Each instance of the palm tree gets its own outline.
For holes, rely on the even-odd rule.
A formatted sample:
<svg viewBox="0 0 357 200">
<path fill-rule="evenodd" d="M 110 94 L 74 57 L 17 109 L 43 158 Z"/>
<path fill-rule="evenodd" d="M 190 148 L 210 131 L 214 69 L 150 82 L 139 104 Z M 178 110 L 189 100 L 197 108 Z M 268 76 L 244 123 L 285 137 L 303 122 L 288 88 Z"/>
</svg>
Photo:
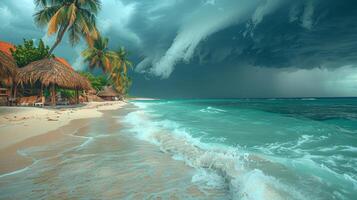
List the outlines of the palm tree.
<svg viewBox="0 0 357 200">
<path fill-rule="evenodd" d="M 127 70 L 128 68 L 132 68 L 132 64 L 133 65 L 131 61 L 129 61 L 128 56 L 129 56 L 129 52 L 123 47 L 122 47 L 117 51 L 116 52 L 117 56 L 118 54 L 119 60 L 122 62 L 120 63 L 123 69 L 123 73 L 126 75 L 127 74 Z"/>
<path fill-rule="evenodd" d="M 109 42 L 108 38 L 104 38 L 99 35 L 93 42 L 92 46 L 89 45 L 87 49 L 86 49 L 82 52 L 82 56 L 83 56 L 85 61 L 89 63 L 89 67 L 91 70 L 97 67 L 101 68 L 104 72 L 109 72 L 112 70 L 112 66 L 119 62 L 117 54 L 114 52 L 109 50 L 108 46 L 108 42 Z"/>
<path fill-rule="evenodd" d="M 96 38 L 98 33 L 96 27 L 96 16 L 101 6 L 100 0 L 34 0 L 37 8 L 40 10 L 35 13 L 34 17 L 37 24 L 42 27 L 48 25 L 48 29 L 47 34 L 50 35 L 57 33 L 56 41 L 55 42 L 49 51 L 50 56 L 53 52 L 53 51 L 58 45 L 61 42 L 64 35 L 67 31 L 69 34 L 69 39 L 72 45 L 78 43 L 81 37 L 85 38 L 89 44 L 92 42 L 92 38 Z"/>
<path fill-rule="evenodd" d="M 128 76 L 127 74 L 128 68 L 132 68 L 132 63 L 128 58 L 129 53 L 125 50 L 126 49 L 122 47 L 117 51 L 115 52 L 118 58 L 117 60 L 120 62 L 114 64 L 112 68 L 111 75 L 110 75 L 115 85 L 117 90 L 123 94 L 126 94 L 131 84 L 131 80 Z"/>
<path fill-rule="evenodd" d="M 108 42 L 109 42 L 108 38 L 104 38 L 99 35 L 97 39 L 93 41 L 93 46 L 90 46 L 82 52 L 82 57 L 83 55 L 85 62 L 89 63 L 89 67 L 92 71 L 95 68 L 101 68 L 103 72 L 105 72 L 108 74 L 108 78 L 113 82 L 115 89 L 119 92 L 123 94 L 127 93 L 128 89 L 131 85 L 131 81 L 127 74 L 128 68 L 132 68 L 132 63 L 128 59 L 128 53 L 123 47 L 116 51 L 111 51 L 108 47 Z"/>
</svg>

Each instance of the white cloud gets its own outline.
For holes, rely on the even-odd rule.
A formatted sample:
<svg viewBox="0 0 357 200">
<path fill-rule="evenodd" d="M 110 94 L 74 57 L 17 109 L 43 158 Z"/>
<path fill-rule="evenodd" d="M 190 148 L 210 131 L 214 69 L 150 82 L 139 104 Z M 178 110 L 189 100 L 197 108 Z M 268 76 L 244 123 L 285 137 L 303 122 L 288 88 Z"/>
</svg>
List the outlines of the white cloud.
<svg viewBox="0 0 357 200">
<path fill-rule="evenodd" d="M 305 28 L 310 30 L 311 28 L 312 30 L 313 25 L 314 5 L 314 1 L 312 0 L 308 1 L 306 1 L 303 14 L 301 20 L 301 25 Z"/>
<path fill-rule="evenodd" d="M 254 27 L 258 25 L 263 20 L 264 16 L 271 13 L 272 12 L 281 4 L 282 0 L 268 0 L 259 5 L 257 9 L 255 11 L 252 17 L 252 20 Z"/>
<path fill-rule="evenodd" d="M 121 1 L 115 0 L 107 0 L 103 1 L 103 5 L 102 10 L 98 17 L 98 24 L 99 28 L 104 35 L 109 32 L 113 32 L 123 38 L 137 45 L 140 45 L 141 41 L 137 34 L 131 30 L 128 26 L 130 24 L 131 20 L 135 13 L 137 4 L 135 3 L 128 4 L 124 5 Z"/>
<path fill-rule="evenodd" d="M 211 4 L 205 4 L 197 9 L 194 13 L 187 18 L 179 30 L 176 37 L 170 47 L 162 57 L 156 62 L 154 61 L 153 66 L 150 71 L 152 73 L 163 78 L 168 78 L 174 69 L 174 67 L 177 63 L 182 61 L 187 62 L 191 59 L 196 48 L 200 42 L 208 37 L 212 34 L 224 29 L 232 25 L 241 23 L 252 17 L 254 23 L 260 23 L 265 15 L 269 13 L 276 8 L 280 1 L 281 0 L 271 0 L 267 1 L 257 0 L 250 0 L 222 1 L 224 0 Z"/>
</svg>

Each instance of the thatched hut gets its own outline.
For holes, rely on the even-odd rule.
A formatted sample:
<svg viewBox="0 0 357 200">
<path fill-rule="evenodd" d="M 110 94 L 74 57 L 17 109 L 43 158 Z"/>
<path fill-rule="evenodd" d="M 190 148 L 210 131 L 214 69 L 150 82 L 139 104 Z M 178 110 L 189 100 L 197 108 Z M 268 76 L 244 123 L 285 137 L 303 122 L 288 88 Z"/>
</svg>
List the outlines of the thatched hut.
<svg viewBox="0 0 357 200">
<path fill-rule="evenodd" d="M 2 51 L 0 51 L 0 78 L 1 80 L 8 79 L 13 79 L 16 74 L 17 70 L 16 62 L 15 61 L 12 57 L 12 56 L 7 54 Z"/>
<path fill-rule="evenodd" d="M 11 44 L 6 42 L 0 41 L 0 79 L 2 80 L 7 79 L 5 80 L 13 79 L 16 74 L 17 70 L 17 66 L 15 61 L 13 57 L 12 56 L 10 49 L 15 49 L 15 46 Z"/>
<path fill-rule="evenodd" d="M 51 101 L 52 105 L 56 105 L 56 93 L 55 86 L 66 89 L 71 89 L 76 91 L 76 95 L 77 103 L 79 102 L 79 90 L 90 90 L 91 86 L 88 80 L 76 72 L 70 67 L 55 59 L 46 58 L 38 61 L 33 62 L 26 66 L 18 70 L 17 79 L 18 84 L 33 84 L 37 82 L 41 83 L 41 92 L 43 89 L 43 87 L 50 87 L 51 95 Z"/>
<path fill-rule="evenodd" d="M 120 94 L 114 90 L 111 86 L 108 86 L 104 87 L 102 91 L 98 92 L 97 96 L 98 96 L 106 100 L 111 101 L 116 100 L 114 99 L 119 98 Z"/>
<path fill-rule="evenodd" d="M 17 72 L 17 68 L 18 70 L 16 63 L 11 54 L 10 49 L 14 46 L 9 43 L 1 42 L 0 40 L 0 104 L 8 104 L 10 99 L 11 99 L 15 79 Z"/>
</svg>

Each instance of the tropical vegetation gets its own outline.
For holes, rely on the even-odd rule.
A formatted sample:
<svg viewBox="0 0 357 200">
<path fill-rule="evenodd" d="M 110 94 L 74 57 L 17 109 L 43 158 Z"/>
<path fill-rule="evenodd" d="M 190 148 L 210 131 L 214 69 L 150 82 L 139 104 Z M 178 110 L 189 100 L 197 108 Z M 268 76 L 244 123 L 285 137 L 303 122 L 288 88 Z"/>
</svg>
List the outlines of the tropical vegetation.
<svg viewBox="0 0 357 200">
<path fill-rule="evenodd" d="M 49 54 L 49 47 L 45 45 L 41 38 L 36 47 L 33 40 L 29 40 L 23 39 L 23 44 L 15 46 L 15 49 L 10 49 L 12 55 L 16 62 L 17 66 L 21 68 L 25 66 L 34 61 L 40 60 L 47 57 Z M 53 55 L 50 56 L 53 57 Z"/>
<path fill-rule="evenodd" d="M 68 32 L 68 37 L 72 45 L 77 44 L 80 40 L 80 38 L 85 38 L 89 45 L 95 37 L 96 39 L 98 34 L 96 26 L 96 16 L 101 7 L 101 2 L 98 0 L 34 0 L 37 8 L 39 11 L 35 13 L 35 22 L 41 27 L 47 27 L 47 34 L 50 36 L 54 34 L 57 34 L 55 42 L 49 51 L 49 55 L 51 55 L 56 47 L 57 47 L 62 40 L 66 32 Z"/>
<path fill-rule="evenodd" d="M 94 41 L 92 46 L 88 45 L 88 48 L 83 51 L 82 55 L 84 59 L 88 64 L 90 69 L 99 68 L 105 73 L 109 74 L 108 78 L 112 81 L 116 90 L 122 94 L 126 94 L 131 84 L 131 80 L 128 76 L 127 71 L 128 73 L 128 68 L 132 68 L 132 64 L 128 58 L 128 52 L 122 47 L 117 51 L 110 50 L 108 46 L 109 40 L 110 39 L 99 36 Z"/>
<path fill-rule="evenodd" d="M 96 26 L 96 18 L 101 6 L 101 0 L 34 0 L 36 7 L 36 12 L 34 15 L 34 19 L 37 25 L 41 27 L 46 27 L 48 36 L 55 35 L 55 40 L 52 46 L 48 46 L 41 40 L 28 40 L 24 39 L 22 44 L 12 46 L 7 50 L 6 54 L 0 54 L 2 71 L 8 75 L 0 78 L 12 81 L 11 76 L 19 77 L 20 71 L 23 75 L 14 84 L 14 91 L 11 87 L 11 92 L 16 98 L 17 86 L 22 85 L 20 89 L 23 92 L 28 89 L 30 93 L 39 90 L 42 97 L 44 93 L 51 95 L 51 102 L 55 104 L 56 92 L 60 92 L 64 97 L 76 97 L 77 102 L 80 90 L 91 90 L 91 86 L 97 91 L 103 90 L 105 86 L 111 85 L 113 89 L 123 95 L 127 95 L 132 82 L 128 74 L 129 69 L 133 66 L 128 57 L 128 53 L 124 47 L 119 48 L 116 50 L 109 48 L 109 39 L 101 36 L 99 31 Z M 66 60 L 55 56 L 54 51 L 62 41 L 66 34 L 71 44 L 75 45 L 82 40 L 87 43 L 87 47 L 81 54 L 88 66 L 90 72 L 82 72 L 78 73 L 74 71 Z M 104 74 L 95 76 L 91 72 L 98 67 Z M 61 81 L 57 76 L 62 74 Z M 13 71 L 11 67 L 9 63 L 13 64 Z M 24 68 L 18 71 L 17 67 Z M 62 76 L 67 73 L 71 75 Z M 28 88 L 34 86 L 39 88 Z"/>
<path fill-rule="evenodd" d="M 82 56 L 83 56 L 85 61 L 88 63 L 89 69 L 93 70 L 95 68 L 101 68 L 103 72 L 107 72 L 111 70 L 111 68 L 114 63 L 114 61 L 119 61 L 115 59 L 118 59 L 117 54 L 109 49 L 108 46 L 109 39 L 104 37 L 98 36 L 98 38 L 93 41 L 93 46 L 88 45 L 88 48 L 86 49 L 82 52 Z"/>
<path fill-rule="evenodd" d="M 111 81 L 107 76 L 103 75 L 99 75 L 95 76 L 91 73 L 87 72 L 80 72 L 81 75 L 87 78 L 90 82 L 94 90 L 95 89 L 98 93 L 98 91 L 102 90 L 105 86 L 113 84 L 112 83 Z"/>
<path fill-rule="evenodd" d="M 111 77 L 115 84 L 117 91 L 118 91 L 123 94 L 127 94 L 130 87 L 132 83 L 132 81 L 130 77 L 128 77 L 128 68 L 132 68 L 133 64 L 132 63 L 129 59 L 128 56 L 129 54 L 124 47 L 122 47 L 117 51 L 115 51 L 116 55 L 117 55 L 120 62 L 113 66 L 111 73 Z"/>
</svg>

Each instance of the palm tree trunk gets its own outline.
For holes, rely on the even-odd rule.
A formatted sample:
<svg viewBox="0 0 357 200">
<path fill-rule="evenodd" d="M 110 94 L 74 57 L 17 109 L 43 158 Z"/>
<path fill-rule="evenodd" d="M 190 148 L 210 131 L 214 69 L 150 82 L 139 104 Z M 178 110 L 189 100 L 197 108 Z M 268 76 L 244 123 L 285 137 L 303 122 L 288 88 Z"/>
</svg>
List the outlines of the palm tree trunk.
<svg viewBox="0 0 357 200">
<path fill-rule="evenodd" d="M 52 47 L 50 49 L 48 53 L 48 58 L 51 54 L 52 56 L 52 54 L 54 50 L 59 44 L 61 42 L 64 35 L 69 25 L 68 22 L 65 27 L 61 30 L 59 31 L 61 32 L 58 32 L 56 40 Z"/>
</svg>

